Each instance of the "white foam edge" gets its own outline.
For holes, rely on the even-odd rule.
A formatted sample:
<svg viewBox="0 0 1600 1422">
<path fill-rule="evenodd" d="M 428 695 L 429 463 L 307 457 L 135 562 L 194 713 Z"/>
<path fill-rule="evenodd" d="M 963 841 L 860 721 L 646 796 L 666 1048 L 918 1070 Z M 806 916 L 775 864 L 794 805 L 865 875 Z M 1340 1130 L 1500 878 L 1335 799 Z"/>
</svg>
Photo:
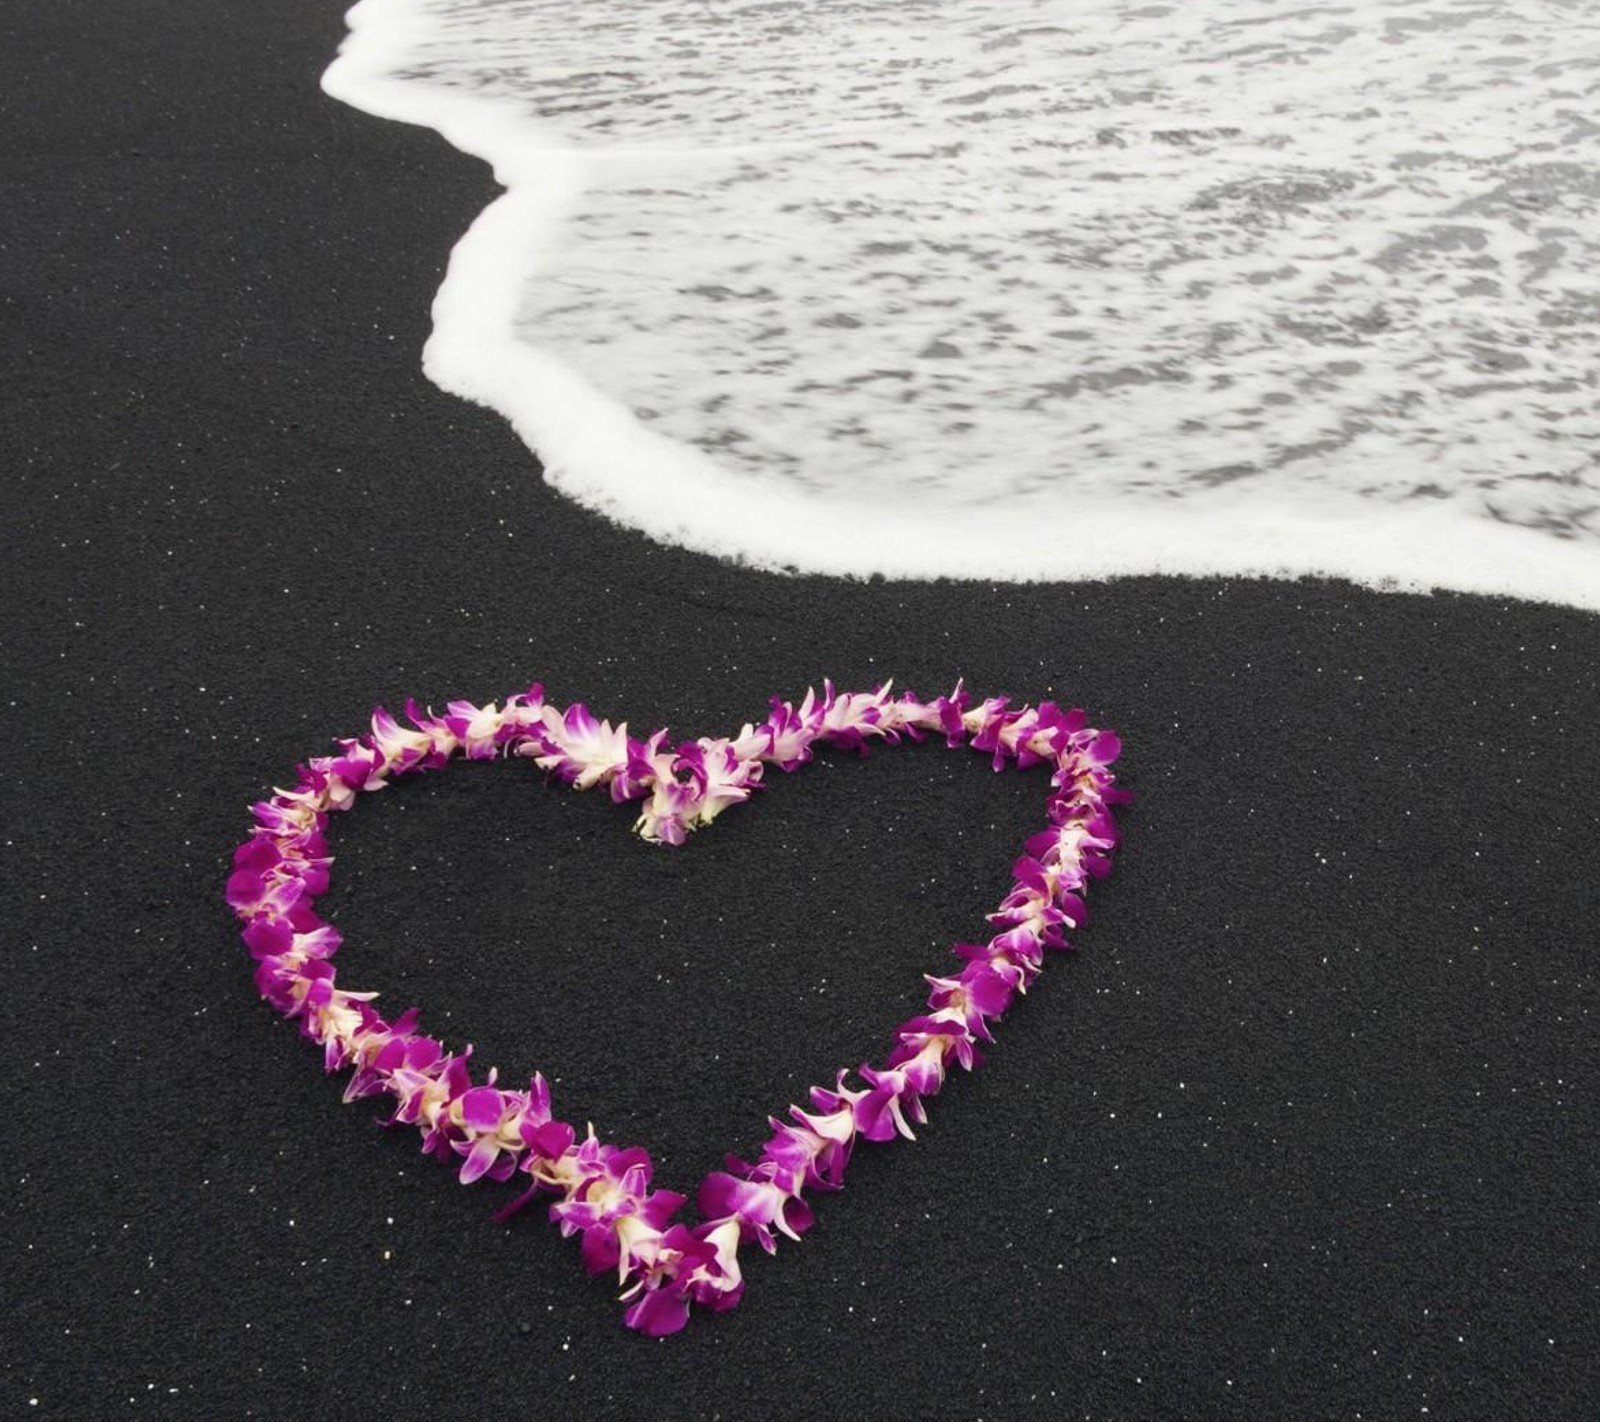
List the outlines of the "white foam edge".
<svg viewBox="0 0 1600 1422">
<path fill-rule="evenodd" d="M 1381 515 L 1332 507 L 1312 513 L 1205 495 L 1205 506 L 1101 506 L 1066 489 L 960 511 L 818 494 L 726 471 L 700 451 L 658 434 L 566 365 L 516 338 L 517 293 L 538 267 L 533 254 L 552 252 L 598 156 L 563 144 L 506 104 L 390 76 L 406 65 L 429 26 L 418 0 L 361 0 L 345 16 L 349 34 L 321 80 L 327 95 L 377 117 L 434 129 L 454 148 L 488 163 L 504 193 L 488 205 L 454 247 L 432 306 L 433 331 L 423 349 L 423 371 L 441 389 L 501 413 L 540 460 L 548 483 L 581 505 L 661 541 L 761 568 L 854 577 L 954 578 L 993 582 L 1092 581 L 1147 574 L 1205 577 L 1340 578 L 1377 590 L 1427 593 L 1439 589 L 1600 609 L 1600 559 L 1595 548 L 1512 525 L 1465 517 L 1430 502 L 1382 505 Z"/>
</svg>

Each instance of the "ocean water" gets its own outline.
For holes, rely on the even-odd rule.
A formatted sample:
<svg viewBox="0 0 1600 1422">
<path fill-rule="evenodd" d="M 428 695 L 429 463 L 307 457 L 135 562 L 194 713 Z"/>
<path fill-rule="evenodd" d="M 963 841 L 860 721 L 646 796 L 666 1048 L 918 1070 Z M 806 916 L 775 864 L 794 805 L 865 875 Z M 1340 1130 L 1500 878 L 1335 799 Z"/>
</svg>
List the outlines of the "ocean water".
<svg viewBox="0 0 1600 1422">
<path fill-rule="evenodd" d="M 652 536 L 763 566 L 855 574 L 1069 579 L 1141 572 L 1331 574 L 1382 587 L 1478 590 L 1600 608 L 1600 12 L 1590 0 L 1372 0 L 1306 5 L 1229 0 L 361 0 L 324 87 L 370 113 L 436 128 L 455 146 L 490 162 L 506 192 L 462 235 L 437 298 L 424 366 L 440 386 L 505 413 L 562 492 Z"/>
</svg>

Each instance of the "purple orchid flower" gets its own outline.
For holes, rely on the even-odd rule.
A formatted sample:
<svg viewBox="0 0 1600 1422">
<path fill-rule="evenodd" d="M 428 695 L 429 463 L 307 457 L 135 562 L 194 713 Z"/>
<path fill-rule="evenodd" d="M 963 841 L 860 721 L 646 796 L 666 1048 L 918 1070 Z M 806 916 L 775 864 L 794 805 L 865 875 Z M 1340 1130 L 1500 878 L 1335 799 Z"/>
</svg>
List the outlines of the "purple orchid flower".
<svg viewBox="0 0 1600 1422">
<path fill-rule="evenodd" d="M 741 1176 L 725 1172 L 711 1172 L 701 1183 L 697 1199 L 698 1209 L 708 1220 L 720 1222 L 733 1217 L 739 1220 L 742 1239 L 756 1239 L 767 1253 L 776 1251 L 775 1231 L 797 1241 L 813 1221 L 812 1212 L 804 1200 L 773 1178 L 779 1167 L 768 1161 L 750 1167 L 734 1160 Z"/>
<path fill-rule="evenodd" d="M 696 827 L 708 824 L 725 809 L 746 800 L 760 783 L 762 767 L 759 761 L 747 762 L 738 759 L 727 740 L 688 742 L 680 746 L 673 767 L 675 773 L 687 774 L 694 789 L 693 816 Z"/>
<path fill-rule="evenodd" d="M 762 728 L 767 738 L 767 748 L 762 758 L 774 762 L 783 772 L 791 772 L 811 760 L 811 744 L 821 728 L 823 712 L 816 704 L 813 692 L 809 688 L 799 710 L 773 697 L 771 704 L 771 713 Z"/>
<path fill-rule="evenodd" d="M 659 1232 L 684 1202 L 685 1197 L 672 1191 L 649 1191 L 652 1167 L 647 1152 L 639 1148 L 622 1149 L 600 1143 L 592 1134 L 566 1157 L 572 1179 L 566 1199 L 551 1205 L 550 1217 L 559 1224 L 563 1235 L 582 1232 L 582 1259 L 590 1273 L 602 1273 L 615 1268 L 626 1278 L 628 1257 L 625 1247 L 640 1224 Z"/>
<path fill-rule="evenodd" d="M 984 1041 L 994 1040 L 987 1024 L 989 1019 L 1002 1016 L 1019 988 L 1013 977 L 998 969 L 987 958 L 968 963 L 955 977 L 926 977 L 933 990 L 929 998 L 929 1005 L 936 1013 L 956 1013 L 970 1035 Z"/>
<path fill-rule="evenodd" d="M 628 765 L 628 744 L 625 723 L 613 729 L 607 721 L 598 721 L 581 702 L 561 713 L 551 706 L 542 708 L 542 736 L 518 748 L 517 754 L 532 754 L 537 764 L 580 790 L 605 782 Z"/>
<path fill-rule="evenodd" d="M 898 715 L 889 695 L 892 683 L 886 682 L 872 693 L 836 693 L 830 681 L 825 681 L 824 714 L 821 734 L 831 745 L 865 754 L 871 739 L 878 738 L 894 744 L 898 739 Z"/>
<path fill-rule="evenodd" d="M 421 767 L 434 753 L 433 737 L 423 729 L 404 729 L 388 711 L 378 706 L 372 714 L 370 731 L 367 742 L 380 758 L 384 773 L 402 774 Z"/>
<path fill-rule="evenodd" d="M 614 802 L 621 803 L 649 796 L 658 781 L 672 778 L 673 751 L 662 749 L 668 733 L 663 728 L 644 741 L 627 738 L 627 753 L 623 766 L 611 782 L 610 791 Z"/>
<path fill-rule="evenodd" d="M 877 1142 L 887 1141 L 898 1135 L 914 1140 L 915 1135 L 905 1115 L 907 1108 L 919 1125 L 924 1121 L 918 1096 L 902 1070 L 891 1068 L 880 1070 L 864 1064 L 856 1072 L 869 1086 L 855 1106 L 855 1122 L 858 1133 L 864 1139 Z"/>
<path fill-rule="evenodd" d="M 405 703 L 405 713 L 419 732 L 427 736 L 430 748 L 422 759 L 416 765 L 416 769 L 434 769 L 443 767 L 459 748 L 459 742 L 446 717 L 435 717 L 430 710 L 425 712 L 409 697 Z"/>
<path fill-rule="evenodd" d="M 636 1280 L 620 1297 L 629 1305 L 623 1317 L 627 1326 L 650 1337 L 668 1336 L 681 1330 L 687 1321 L 691 1287 L 703 1296 L 722 1272 L 716 1247 L 680 1224 L 664 1231 L 643 1235 L 636 1242 L 628 1262 Z M 739 1280 L 730 1302 L 720 1305 L 731 1308 L 743 1290 Z"/>
<path fill-rule="evenodd" d="M 480 708 L 469 701 L 453 700 L 447 704 L 447 714 L 442 719 L 468 760 L 490 760 L 496 757 L 504 716 L 494 701 Z"/>
<path fill-rule="evenodd" d="M 495 1180 L 507 1180 L 516 1168 L 518 1157 L 525 1148 L 521 1130 L 522 1118 L 527 1106 L 527 1099 L 519 1093 L 502 1091 L 492 1086 L 470 1088 L 449 1104 L 450 1123 L 463 1135 L 452 1141 L 452 1148 L 465 1158 L 458 1174 L 460 1182 L 467 1185 L 486 1175 Z"/>
<path fill-rule="evenodd" d="M 702 1255 L 696 1260 L 688 1275 L 688 1295 L 694 1302 L 715 1312 L 727 1311 L 738 1304 L 745 1287 L 737 1256 L 742 1230 L 740 1219 L 733 1218 L 705 1223 L 695 1228 L 693 1234 L 703 1247 L 712 1250 L 709 1260 Z"/>
<path fill-rule="evenodd" d="M 773 1133 L 761 1154 L 761 1162 L 775 1167 L 774 1179 L 795 1194 L 808 1187 L 840 1189 L 855 1133 L 852 1113 L 844 1112 L 829 1116 L 811 1116 L 796 1107 L 790 1107 L 793 1123 L 768 1118 Z"/>
<path fill-rule="evenodd" d="M 350 1041 L 351 1061 L 356 1067 L 344 1090 L 343 1099 L 346 1103 L 387 1090 L 394 1069 L 404 1062 L 407 1047 L 418 1039 L 417 1026 L 420 1014 L 416 1007 L 409 1008 L 391 1024 L 363 1002 L 360 1006 L 360 1022 Z M 437 1052 L 439 1044 L 430 1042 L 430 1046 Z"/>
</svg>

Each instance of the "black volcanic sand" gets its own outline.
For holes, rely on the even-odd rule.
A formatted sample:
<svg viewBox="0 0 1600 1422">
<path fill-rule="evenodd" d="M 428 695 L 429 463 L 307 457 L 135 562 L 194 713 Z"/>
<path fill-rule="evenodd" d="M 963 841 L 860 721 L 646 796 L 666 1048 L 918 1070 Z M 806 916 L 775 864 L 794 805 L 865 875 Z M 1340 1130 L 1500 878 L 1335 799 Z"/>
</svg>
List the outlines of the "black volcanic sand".
<svg viewBox="0 0 1600 1422">
<path fill-rule="evenodd" d="M 429 302 L 449 247 L 493 192 L 487 173 L 427 132 L 367 118 L 321 97 L 315 80 L 343 34 L 337 6 L 56 3 L 5 21 L 4 449 L 5 1023 L 11 1086 L 0 1391 L 5 1416 L 573 1417 L 1590 1417 L 1597 1403 L 1596 891 L 1600 621 L 1575 611 L 1475 598 L 1383 596 L 1336 584 L 1138 579 L 1090 587 L 863 584 L 761 575 L 654 545 L 552 497 L 501 420 L 435 391 L 418 372 Z M 311 1047 L 258 1001 L 220 890 L 250 802 L 382 702 L 498 697 L 533 680 L 635 726 L 723 732 L 826 675 L 851 688 L 891 675 L 930 696 L 963 674 L 975 690 L 1078 701 L 1125 736 L 1126 842 L 1076 957 L 1059 960 L 1007 1020 L 986 1066 L 949 1086 L 917 1144 L 866 1148 L 804 1243 L 750 1262 L 745 1304 L 659 1344 L 625 1332 L 612 1290 L 535 1211 L 506 1228 L 488 1220 L 509 1187 L 461 1188 L 369 1103 L 346 1108 Z M 463 767 L 389 792 L 336 826 L 344 984 L 373 987 L 518 1080 L 542 1067 L 566 1116 L 657 1152 L 661 1183 L 687 1185 L 835 1067 L 878 1055 L 951 940 L 975 937 L 1040 809 L 1042 782 L 933 748 L 822 760 L 674 853 L 639 843 L 623 807 L 545 787 L 526 764 Z"/>
</svg>

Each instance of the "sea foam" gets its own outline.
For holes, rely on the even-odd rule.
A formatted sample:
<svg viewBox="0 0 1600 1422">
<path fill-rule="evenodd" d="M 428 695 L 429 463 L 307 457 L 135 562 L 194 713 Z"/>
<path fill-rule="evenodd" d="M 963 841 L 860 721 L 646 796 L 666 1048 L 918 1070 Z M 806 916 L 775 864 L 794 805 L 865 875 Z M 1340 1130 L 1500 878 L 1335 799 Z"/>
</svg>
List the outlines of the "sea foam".
<svg viewBox="0 0 1600 1422">
<path fill-rule="evenodd" d="M 1463 589 L 1600 608 L 1600 131 L 1600 20 L 1558 0 L 1367 0 L 1283 11 L 1266 0 L 1200 0 L 1180 6 L 1120 0 L 883 0 L 575 5 L 549 0 L 361 0 L 324 88 L 369 113 L 435 128 L 455 147 L 488 161 L 505 190 L 458 242 L 436 300 L 424 368 L 439 386 L 502 412 L 568 496 L 655 537 L 760 566 L 849 574 L 1072 580 L 1134 573 L 1336 575 L 1378 587 Z"/>
</svg>

